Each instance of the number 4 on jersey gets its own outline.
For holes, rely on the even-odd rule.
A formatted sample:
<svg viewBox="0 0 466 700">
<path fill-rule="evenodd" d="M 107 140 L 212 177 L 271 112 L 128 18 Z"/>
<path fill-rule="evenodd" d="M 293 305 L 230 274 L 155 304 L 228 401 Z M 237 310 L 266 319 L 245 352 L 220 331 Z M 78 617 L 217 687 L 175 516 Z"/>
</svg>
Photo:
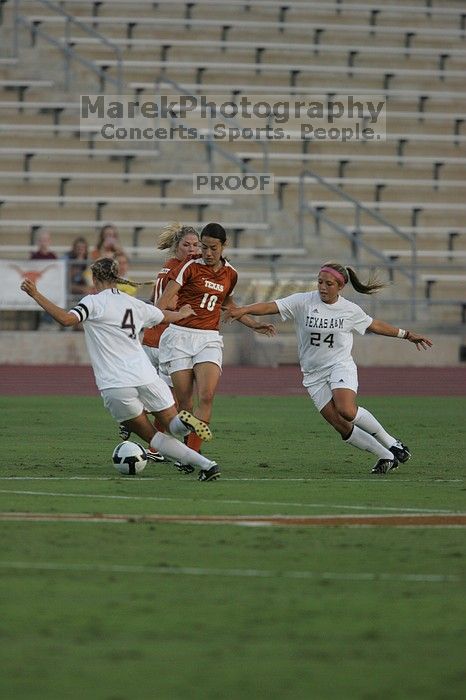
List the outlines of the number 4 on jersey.
<svg viewBox="0 0 466 700">
<path fill-rule="evenodd" d="M 129 337 L 132 339 L 136 339 L 136 330 L 134 322 L 133 313 L 132 309 L 126 309 L 121 325 L 121 329 L 128 329 L 131 331 Z"/>
<path fill-rule="evenodd" d="M 334 344 L 334 337 L 333 333 L 328 335 L 323 339 L 324 344 L 325 343 L 327 343 L 329 348 L 332 348 Z"/>
</svg>

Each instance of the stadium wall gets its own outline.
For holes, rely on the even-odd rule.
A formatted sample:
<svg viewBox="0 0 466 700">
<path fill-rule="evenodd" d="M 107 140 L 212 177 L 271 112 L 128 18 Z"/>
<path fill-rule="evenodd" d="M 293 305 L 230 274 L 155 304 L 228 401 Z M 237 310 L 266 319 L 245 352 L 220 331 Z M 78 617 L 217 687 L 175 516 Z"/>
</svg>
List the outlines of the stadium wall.
<svg viewBox="0 0 466 700">
<path fill-rule="evenodd" d="M 88 365 L 89 361 L 83 333 L 68 331 L 3 331 L 1 335 L 0 352 L 0 364 L 49 365 Z M 434 346 L 431 351 L 418 352 L 411 343 L 374 336 L 354 337 L 354 355 L 359 366 L 379 366 L 390 367 L 411 366 L 426 367 L 431 366 L 444 367 L 465 366 L 460 360 L 460 349 L 465 341 L 458 335 L 439 335 L 432 335 Z M 224 358 L 225 365 L 241 365 L 274 366 L 297 363 L 296 341 L 294 335 L 279 335 L 275 338 L 270 339 L 250 333 L 236 333 L 228 332 L 225 339 Z"/>
</svg>

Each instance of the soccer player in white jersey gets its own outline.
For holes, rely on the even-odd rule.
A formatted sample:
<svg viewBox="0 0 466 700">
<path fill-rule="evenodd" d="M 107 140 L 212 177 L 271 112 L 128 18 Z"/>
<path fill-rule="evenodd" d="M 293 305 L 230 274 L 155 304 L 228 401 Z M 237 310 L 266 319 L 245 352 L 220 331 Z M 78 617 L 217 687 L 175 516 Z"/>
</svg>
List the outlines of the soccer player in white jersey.
<svg viewBox="0 0 466 700">
<path fill-rule="evenodd" d="M 395 327 L 383 321 L 371 318 L 358 305 L 343 298 L 340 292 L 349 281 L 355 290 L 363 294 L 371 294 L 385 286 L 373 279 L 363 284 L 353 269 L 333 262 L 323 264 L 319 273 L 317 291 L 293 294 L 281 299 L 253 304 L 229 310 L 228 316 L 232 319 L 239 319 L 243 314 L 260 315 L 279 314 L 283 320 L 294 319 L 298 343 L 299 358 L 303 375 L 303 383 L 323 418 L 334 427 L 346 443 L 375 454 L 378 459 L 371 473 L 384 474 L 396 468 L 411 457 L 409 449 L 386 431 L 377 419 L 367 409 L 357 406 L 356 400 L 358 385 L 357 369 L 351 354 L 353 341 L 352 330 L 362 334 L 367 331 L 380 335 L 403 339 L 415 344 L 418 350 L 432 346 L 431 340 L 414 332 Z"/>
<path fill-rule="evenodd" d="M 180 440 L 193 431 L 203 439 L 211 439 L 211 432 L 207 425 L 186 411 L 177 412 L 171 392 L 167 385 L 157 374 L 141 345 L 139 335 L 142 328 L 162 322 L 175 322 L 194 314 L 192 308 L 186 304 L 177 311 L 164 311 L 119 291 L 116 287 L 118 283 L 136 284 L 119 277 L 118 261 L 108 258 L 103 258 L 94 262 L 91 268 L 96 294 L 86 296 L 70 311 L 60 308 L 39 292 L 32 280 L 24 280 L 20 287 L 62 326 L 73 327 L 82 321 L 86 341 L 97 385 L 106 407 L 117 422 L 125 424 L 130 431 L 149 443 L 151 447 L 172 460 L 200 467 L 199 480 L 208 481 L 217 479 L 221 474 L 217 464 L 184 445 Z M 168 433 L 157 432 L 147 416 L 147 412 L 154 413 Z"/>
</svg>

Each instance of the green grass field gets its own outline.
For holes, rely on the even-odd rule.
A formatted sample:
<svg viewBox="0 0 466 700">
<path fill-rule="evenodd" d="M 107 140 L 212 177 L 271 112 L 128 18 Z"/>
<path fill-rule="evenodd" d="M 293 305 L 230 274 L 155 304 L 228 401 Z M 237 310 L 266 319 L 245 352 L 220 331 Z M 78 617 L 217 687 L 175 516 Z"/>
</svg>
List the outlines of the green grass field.
<svg viewBox="0 0 466 700">
<path fill-rule="evenodd" d="M 117 428 L 96 397 L 0 397 L 2 440 L 0 481 L 1 513 L 86 514 L 126 514 L 124 522 L 34 522 L 3 520 L 0 571 L 2 610 L 0 692 L 4 700 L 160 700 L 365 699 L 457 699 L 465 695 L 465 529 L 456 527 L 319 527 L 302 525 L 257 527 L 226 524 L 143 522 L 139 516 L 170 515 L 268 516 L 453 514 L 465 511 L 464 400 L 460 398 L 380 398 L 360 399 L 398 437 L 414 451 L 412 461 L 386 477 L 370 476 L 373 456 L 347 447 L 320 418 L 307 397 L 279 398 L 218 397 L 212 426 L 217 438 L 204 451 L 222 465 L 222 480 L 204 485 L 166 465 L 148 465 L 140 478 L 120 477 L 110 464 Z"/>
</svg>

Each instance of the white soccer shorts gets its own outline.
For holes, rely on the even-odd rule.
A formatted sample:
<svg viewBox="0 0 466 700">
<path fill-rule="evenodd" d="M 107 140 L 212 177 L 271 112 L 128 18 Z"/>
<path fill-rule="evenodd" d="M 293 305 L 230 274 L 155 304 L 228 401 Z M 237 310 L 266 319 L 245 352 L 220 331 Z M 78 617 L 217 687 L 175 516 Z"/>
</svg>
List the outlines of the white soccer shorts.
<svg viewBox="0 0 466 700">
<path fill-rule="evenodd" d="M 160 370 L 165 374 L 172 374 L 180 370 L 191 369 L 197 364 L 211 362 L 222 368 L 223 350 L 223 340 L 218 331 L 190 329 L 170 324 L 161 337 L 159 351 Z"/>
<path fill-rule="evenodd" d="M 162 411 L 174 405 L 174 401 L 173 396 L 167 384 L 159 378 L 157 380 L 149 384 L 137 387 L 120 387 L 104 389 L 100 392 L 105 406 L 115 420 L 120 423 L 137 417 L 144 412 L 157 412 Z"/>
<path fill-rule="evenodd" d="M 173 383 L 169 375 L 162 373 L 160 369 L 159 354 L 159 348 L 143 345 L 144 350 L 149 359 L 156 370 L 159 376 L 169 387 L 173 387 Z"/>
<path fill-rule="evenodd" d="M 332 391 L 336 389 L 349 389 L 357 393 L 358 387 L 358 377 L 356 365 L 352 362 L 340 363 L 329 369 L 325 374 L 321 374 L 316 377 L 316 373 L 308 373 L 304 375 L 303 384 L 306 388 L 319 413 L 332 399 Z"/>
</svg>

